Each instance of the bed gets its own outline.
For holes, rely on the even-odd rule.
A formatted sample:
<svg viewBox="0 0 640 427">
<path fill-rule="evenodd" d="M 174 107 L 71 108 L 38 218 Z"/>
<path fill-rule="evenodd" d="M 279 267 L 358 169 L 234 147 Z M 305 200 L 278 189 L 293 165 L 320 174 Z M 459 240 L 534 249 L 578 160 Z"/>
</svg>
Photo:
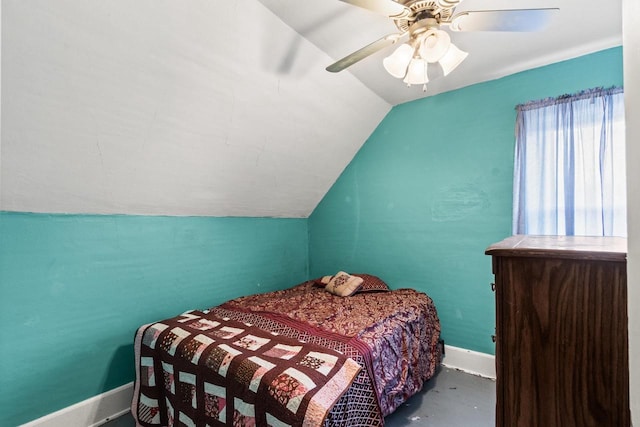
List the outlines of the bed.
<svg viewBox="0 0 640 427">
<path fill-rule="evenodd" d="M 425 381 L 432 377 L 440 360 L 440 326 L 434 302 L 426 294 L 410 289 L 391 290 L 381 279 L 371 275 L 340 273 L 304 282 L 288 289 L 238 298 L 208 309 L 189 311 L 173 318 L 141 326 L 135 336 L 136 379 L 131 411 L 138 426 L 210 426 L 223 425 L 246 426 L 376 426 L 384 424 L 384 417 L 421 389 Z M 357 282 L 350 288 L 344 284 L 349 280 Z"/>
</svg>

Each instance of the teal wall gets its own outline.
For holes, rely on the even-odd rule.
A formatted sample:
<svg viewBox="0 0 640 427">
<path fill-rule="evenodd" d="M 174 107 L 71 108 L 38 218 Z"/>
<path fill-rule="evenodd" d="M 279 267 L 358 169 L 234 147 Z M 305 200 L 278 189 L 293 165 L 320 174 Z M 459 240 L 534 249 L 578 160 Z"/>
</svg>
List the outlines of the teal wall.
<svg viewBox="0 0 640 427">
<path fill-rule="evenodd" d="M 0 426 L 11 426 L 31 420 L 129 382 L 134 378 L 133 349 L 132 344 L 135 331 L 139 325 L 179 314 L 189 309 L 206 308 L 237 296 L 283 288 L 305 280 L 308 276 L 308 232 L 306 219 L 171 217 L 72 215 L 54 215 L 0 212 Z"/>
<path fill-rule="evenodd" d="M 313 277 L 330 274 L 340 270 L 377 274 L 395 288 L 412 287 L 428 293 L 435 301 L 443 327 L 442 334 L 447 344 L 486 353 L 495 353 L 490 337 L 494 332 L 495 321 L 494 300 L 489 285 L 493 279 L 490 258 L 483 253 L 487 246 L 511 234 L 512 186 L 515 113 L 514 106 L 524 102 L 600 86 L 622 85 L 622 48 L 615 48 L 394 107 L 380 124 L 309 218 L 310 248 L 310 272 Z"/>
</svg>

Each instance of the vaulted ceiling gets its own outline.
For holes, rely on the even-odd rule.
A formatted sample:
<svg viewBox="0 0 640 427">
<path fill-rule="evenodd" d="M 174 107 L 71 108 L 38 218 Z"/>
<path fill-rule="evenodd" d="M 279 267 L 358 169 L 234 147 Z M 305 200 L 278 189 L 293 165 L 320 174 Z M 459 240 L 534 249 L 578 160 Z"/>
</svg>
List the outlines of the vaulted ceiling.
<svg viewBox="0 0 640 427">
<path fill-rule="evenodd" d="M 380 54 L 336 75 L 323 70 L 328 64 L 394 29 L 388 20 L 336 0 L 238 0 L 227 2 L 204 0 L 64 0 L 2 0 L 2 138 L 0 148 L 0 210 L 36 212 L 177 215 L 307 217 L 393 105 L 426 95 L 415 87 L 408 89 L 380 69 Z M 608 3 L 606 10 L 592 1 L 565 0 L 554 6 L 571 10 L 551 35 L 515 36 L 500 34 L 466 35 L 455 42 L 471 53 L 464 65 L 442 81 L 431 84 L 426 96 L 619 43 L 619 1 Z M 549 0 L 518 0 L 517 7 L 542 7 L 555 4 Z M 465 0 L 470 8 L 503 7 L 504 3 Z"/>
</svg>

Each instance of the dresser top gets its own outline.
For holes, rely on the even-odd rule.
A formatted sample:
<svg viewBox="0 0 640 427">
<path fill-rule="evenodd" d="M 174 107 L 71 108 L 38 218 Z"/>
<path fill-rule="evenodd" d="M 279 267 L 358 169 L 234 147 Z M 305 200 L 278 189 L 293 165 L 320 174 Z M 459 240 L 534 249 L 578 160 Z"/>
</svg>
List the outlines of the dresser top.
<svg viewBox="0 0 640 427">
<path fill-rule="evenodd" d="M 484 254 L 496 256 L 541 257 L 550 257 L 576 259 L 595 260 L 626 261 L 627 245 L 627 239 L 619 237 L 597 237 L 575 236 L 548 236 L 514 235 L 488 247 Z"/>
</svg>

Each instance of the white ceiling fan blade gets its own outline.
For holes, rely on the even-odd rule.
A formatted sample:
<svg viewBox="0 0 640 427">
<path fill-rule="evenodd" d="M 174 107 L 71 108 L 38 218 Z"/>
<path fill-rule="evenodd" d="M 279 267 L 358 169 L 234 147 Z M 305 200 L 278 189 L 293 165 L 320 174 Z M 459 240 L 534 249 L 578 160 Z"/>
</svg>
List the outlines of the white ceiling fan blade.
<svg viewBox="0 0 640 427">
<path fill-rule="evenodd" d="M 390 34 L 350 54 L 327 67 L 326 70 L 332 72 L 338 72 L 371 55 L 386 47 L 396 43 L 405 33 L 401 34 Z"/>
<path fill-rule="evenodd" d="M 383 15 L 394 18 L 404 18 L 410 16 L 412 12 L 409 8 L 392 0 L 339 0 Z"/>
<path fill-rule="evenodd" d="M 456 31 L 501 31 L 524 32 L 539 31 L 544 29 L 549 24 L 551 17 L 560 9 L 556 8 L 543 8 L 541 9 L 497 10 L 493 11 L 470 11 L 462 12 L 453 16 L 450 23 L 451 30 Z"/>
</svg>

